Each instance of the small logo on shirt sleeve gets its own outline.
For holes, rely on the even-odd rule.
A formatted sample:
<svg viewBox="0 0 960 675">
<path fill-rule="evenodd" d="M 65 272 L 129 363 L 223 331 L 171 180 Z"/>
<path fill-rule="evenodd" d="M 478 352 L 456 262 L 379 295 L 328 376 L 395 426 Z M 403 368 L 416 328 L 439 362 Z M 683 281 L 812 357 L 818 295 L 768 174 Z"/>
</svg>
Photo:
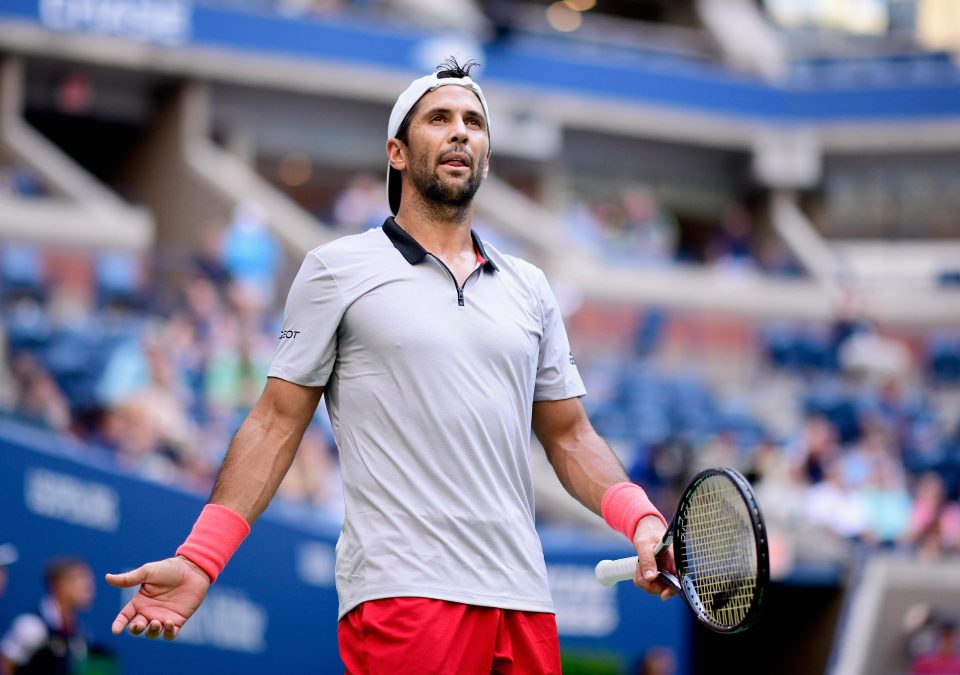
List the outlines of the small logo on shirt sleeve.
<svg viewBox="0 0 960 675">
<path fill-rule="evenodd" d="M 572 355 L 572 351 L 570 351 L 569 354 L 569 363 L 574 366 L 577 366 L 576 361 L 573 354 Z"/>
<path fill-rule="evenodd" d="M 284 330 L 280 332 L 279 338 L 280 340 L 287 339 L 293 339 L 302 332 L 298 330 Z"/>
</svg>

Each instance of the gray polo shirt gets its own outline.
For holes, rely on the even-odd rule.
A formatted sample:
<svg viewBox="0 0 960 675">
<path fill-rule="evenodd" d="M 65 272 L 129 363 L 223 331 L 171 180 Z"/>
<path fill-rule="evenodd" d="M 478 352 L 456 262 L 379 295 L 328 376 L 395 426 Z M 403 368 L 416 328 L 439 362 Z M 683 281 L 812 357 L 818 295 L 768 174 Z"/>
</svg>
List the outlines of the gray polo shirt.
<svg viewBox="0 0 960 675">
<path fill-rule="evenodd" d="M 308 253 L 288 295 L 279 345 L 268 375 L 303 385 L 326 387 L 325 399 L 341 456 L 345 517 L 337 548 L 336 574 L 340 617 L 363 601 L 387 597 L 418 596 L 507 609 L 553 612 L 540 543 L 535 530 L 530 458 L 532 402 L 582 396 L 585 391 L 570 351 L 557 303 L 540 269 L 485 245 L 473 234 L 479 265 L 460 289 L 449 270 L 389 218 L 381 228 L 342 238 Z"/>
</svg>

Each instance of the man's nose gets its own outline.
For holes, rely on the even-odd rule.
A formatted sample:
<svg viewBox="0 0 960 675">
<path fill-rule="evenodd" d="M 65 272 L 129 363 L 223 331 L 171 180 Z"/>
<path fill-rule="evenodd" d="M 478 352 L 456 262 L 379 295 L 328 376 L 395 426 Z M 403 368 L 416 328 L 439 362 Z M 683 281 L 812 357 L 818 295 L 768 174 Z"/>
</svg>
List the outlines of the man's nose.
<svg viewBox="0 0 960 675">
<path fill-rule="evenodd" d="M 456 117 L 453 121 L 450 129 L 451 141 L 461 142 L 466 142 L 468 138 L 468 130 L 465 122 L 462 118 Z"/>
</svg>

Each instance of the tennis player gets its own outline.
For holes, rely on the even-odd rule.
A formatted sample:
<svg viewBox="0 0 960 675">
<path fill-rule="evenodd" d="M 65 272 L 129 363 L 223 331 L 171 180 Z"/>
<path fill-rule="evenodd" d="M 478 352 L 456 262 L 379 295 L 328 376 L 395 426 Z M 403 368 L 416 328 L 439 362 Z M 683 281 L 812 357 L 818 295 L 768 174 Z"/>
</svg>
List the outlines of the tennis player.
<svg viewBox="0 0 960 675">
<path fill-rule="evenodd" d="M 174 639 L 278 489 L 323 393 L 339 446 L 346 512 L 336 558 L 340 653 L 348 673 L 560 673 L 559 643 L 542 550 L 535 528 L 529 445 L 532 426 L 566 490 L 633 542 L 639 557 L 635 584 L 666 599 L 673 593 L 658 580 L 653 552 L 667 525 L 640 487 L 629 482 L 617 458 L 590 425 L 580 400 L 585 393 L 554 297 L 541 270 L 482 241 L 471 229 L 472 199 L 488 172 L 492 124 L 484 95 L 466 67 L 451 59 L 432 74 L 415 80 L 397 99 L 388 124 L 388 201 L 393 215 L 379 228 L 337 240 L 308 253 L 289 293 L 279 343 L 263 394 L 234 437 L 208 503 L 176 556 L 106 578 L 113 586 L 141 588 L 115 619 L 113 631 Z"/>
</svg>

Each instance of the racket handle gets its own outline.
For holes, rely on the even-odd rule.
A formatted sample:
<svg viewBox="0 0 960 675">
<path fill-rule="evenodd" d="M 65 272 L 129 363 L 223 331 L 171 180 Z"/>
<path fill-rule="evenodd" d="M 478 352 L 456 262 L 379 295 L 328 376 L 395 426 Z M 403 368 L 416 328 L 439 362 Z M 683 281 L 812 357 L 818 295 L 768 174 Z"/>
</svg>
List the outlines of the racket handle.
<svg viewBox="0 0 960 675">
<path fill-rule="evenodd" d="M 602 560 L 596 565 L 595 574 L 598 581 L 603 585 L 608 586 L 621 581 L 633 580 L 638 560 L 637 555 L 616 560 Z"/>
</svg>

